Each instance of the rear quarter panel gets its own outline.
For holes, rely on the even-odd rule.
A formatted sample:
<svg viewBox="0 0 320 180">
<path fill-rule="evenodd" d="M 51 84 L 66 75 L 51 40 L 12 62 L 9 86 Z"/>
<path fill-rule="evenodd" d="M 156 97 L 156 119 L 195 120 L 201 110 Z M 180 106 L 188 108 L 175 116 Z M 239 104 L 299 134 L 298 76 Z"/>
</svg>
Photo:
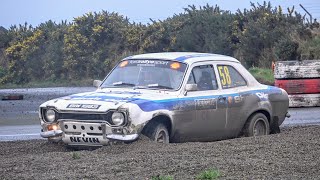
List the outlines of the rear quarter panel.
<svg viewBox="0 0 320 180">
<path fill-rule="evenodd" d="M 278 120 L 278 124 L 281 125 L 285 119 L 286 115 L 288 111 L 289 105 L 289 100 L 288 95 L 286 91 L 280 88 L 275 87 L 271 87 L 274 89 L 272 93 L 269 96 L 269 100 L 272 106 L 273 113 L 272 116 L 273 121 L 276 117 Z M 281 91 L 281 93 L 277 92 L 280 91 Z"/>
<path fill-rule="evenodd" d="M 261 85 L 253 88 L 247 88 L 239 89 L 239 94 L 241 98 L 242 96 L 243 102 L 241 107 L 240 107 L 238 112 L 233 112 L 232 109 L 227 112 L 232 114 L 227 115 L 233 117 L 239 116 L 235 122 L 232 118 L 228 122 L 228 129 L 234 133 L 233 136 L 236 136 L 240 134 L 245 124 L 251 115 L 259 111 L 267 112 L 270 116 L 268 117 L 271 125 L 277 116 L 279 123 L 278 121 L 279 126 L 284 120 L 287 112 L 289 103 L 287 93 L 279 88 L 271 86 Z"/>
</svg>

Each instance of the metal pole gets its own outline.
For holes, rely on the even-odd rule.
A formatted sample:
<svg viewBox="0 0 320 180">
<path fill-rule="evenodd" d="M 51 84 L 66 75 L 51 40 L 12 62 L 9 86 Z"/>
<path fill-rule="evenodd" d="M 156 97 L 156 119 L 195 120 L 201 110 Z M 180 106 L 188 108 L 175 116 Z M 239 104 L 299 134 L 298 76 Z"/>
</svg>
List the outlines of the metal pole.
<svg viewBox="0 0 320 180">
<path fill-rule="evenodd" d="M 310 24 L 312 24 L 312 15 L 300 4 L 299 4 L 302 9 L 310 16 Z"/>
</svg>

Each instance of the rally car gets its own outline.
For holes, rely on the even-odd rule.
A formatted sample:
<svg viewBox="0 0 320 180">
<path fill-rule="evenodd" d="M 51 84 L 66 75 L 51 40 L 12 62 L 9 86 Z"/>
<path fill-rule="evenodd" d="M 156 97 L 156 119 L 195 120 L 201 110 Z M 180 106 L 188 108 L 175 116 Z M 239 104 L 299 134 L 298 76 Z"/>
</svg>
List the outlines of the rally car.
<svg viewBox="0 0 320 180">
<path fill-rule="evenodd" d="M 142 133 L 153 141 L 164 143 L 194 141 L 211 141 L 244 136 L 255 136 L 266 135 L 280 132 L 279 127 L 287 116 L 289 102 L 287 93 L 283 89 L 258 83 L 254 77 L 234 58 L 222 55 L 203 53 L 189 53 L 177 52 L 175 53 L 154 53 L 130 56 L 120 61 L 103 81 L 95 80 L 96 91 L 71 95 L 47 101 L 40 106 L 39 114 L 42 128 L 41 136 L 51 141 L 61 141 L 70 146 L 98 146 L 107 145 L 115 141 L 131 142 L 137 140 Z"/>
</svg>

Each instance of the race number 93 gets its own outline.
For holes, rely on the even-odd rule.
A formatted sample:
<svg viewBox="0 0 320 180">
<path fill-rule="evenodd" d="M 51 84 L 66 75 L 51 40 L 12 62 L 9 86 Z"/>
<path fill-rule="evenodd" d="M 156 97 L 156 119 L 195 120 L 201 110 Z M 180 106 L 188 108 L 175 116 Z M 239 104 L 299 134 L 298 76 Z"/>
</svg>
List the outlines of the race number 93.
<svg viewBox="0 0 320 180">
<path fill-rule="evenodd" d="M 229 71 L 228 66 L 218 66 L 218 69 L 219 73 L 222 86 L 227 86 L 225 85 L 230 86 L 231 84 L 231 79 Z"/>
</svg>

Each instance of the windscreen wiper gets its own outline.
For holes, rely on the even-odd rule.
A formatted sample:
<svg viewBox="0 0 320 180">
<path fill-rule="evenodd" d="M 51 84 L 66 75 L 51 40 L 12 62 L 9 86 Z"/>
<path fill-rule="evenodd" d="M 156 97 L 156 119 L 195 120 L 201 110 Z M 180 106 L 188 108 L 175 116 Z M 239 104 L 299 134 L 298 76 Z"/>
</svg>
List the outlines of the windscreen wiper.
<svg viewBox="0 0 320 180">
<path fill-rule="evenodd" d="M 136 85 L 132 83 L 128 83 L 120 81 L 119 82 L 115 82 L 111 84 L 114 86 L 134 86 Z"/>
<path fill-rule="evenodd" d="M 174 89 L 171 87 L 159 84 L 148 84 L 147 87 L 150 88 L 154 88 L 167 89 Z"/>
</svg>

